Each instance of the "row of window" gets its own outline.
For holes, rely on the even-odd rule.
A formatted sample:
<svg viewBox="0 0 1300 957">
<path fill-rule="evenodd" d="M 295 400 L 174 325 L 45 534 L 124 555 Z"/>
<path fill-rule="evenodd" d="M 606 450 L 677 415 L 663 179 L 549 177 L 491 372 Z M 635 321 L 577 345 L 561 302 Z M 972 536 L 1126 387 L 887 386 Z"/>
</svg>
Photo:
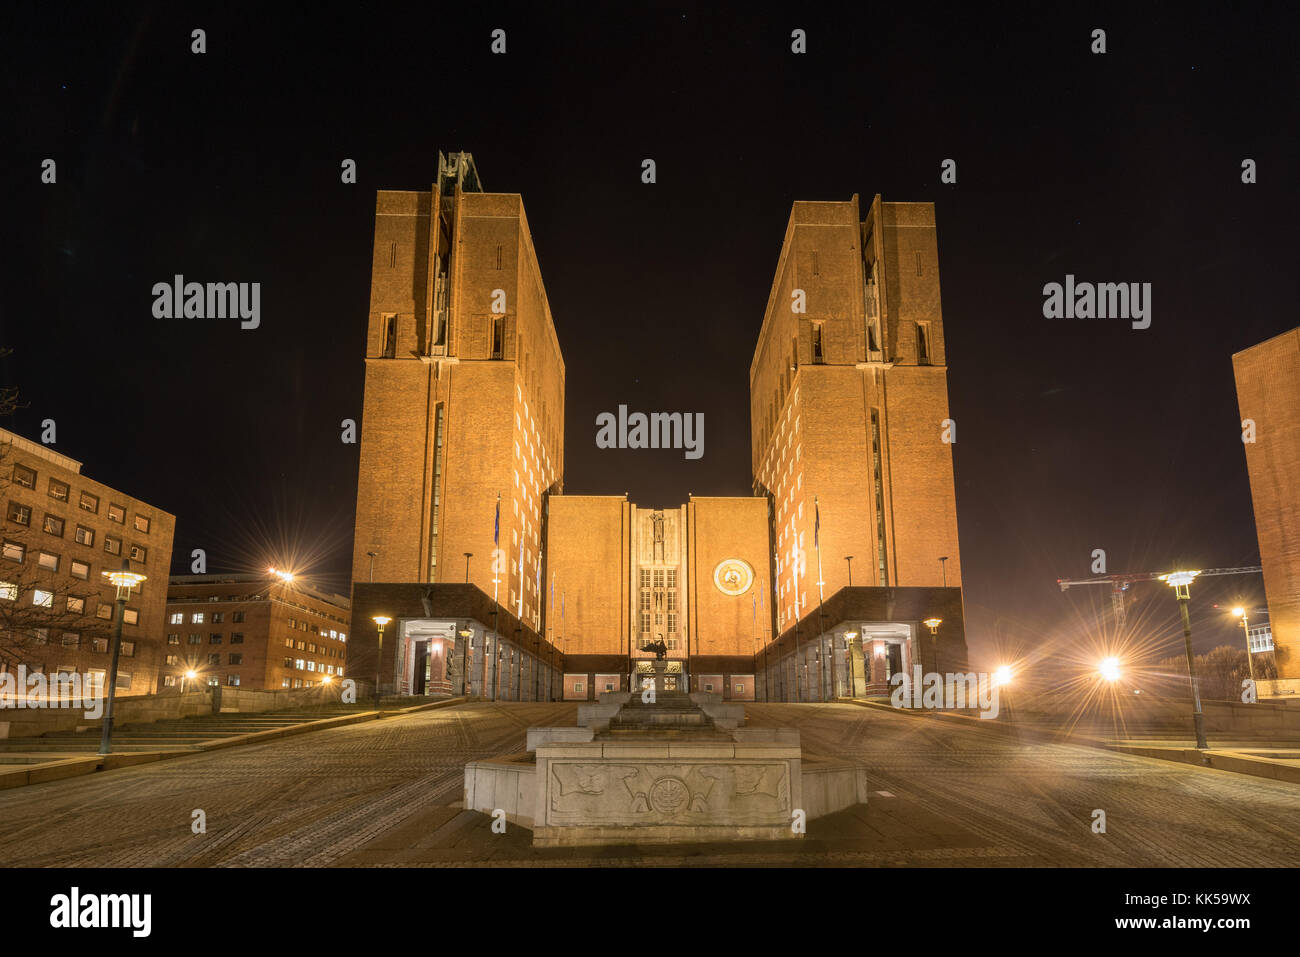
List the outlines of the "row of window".
<svg viewBox="0 0 1300 957">
<path fill-rule="evenodd" d="M 110 640 L 105 637 L 93 637 L 87 638 L 79 633 L 71 632 L 63 632 L 59 644 L 66 648 L 78 648 L 85 644 L 89 651 L 96 653 L 108 653 L 110 649 Z M 49 628 L 40 628 L 32 630 L 32 645 L 47 645 L 52 644 Z M 121 644 L 121 655 L 127 657 L 133 657 L 135 650 L 135 641 L 123 640 Z"/>
<path fill-rule="evenodd" d="M 37 477 L 36 471 L 26 466 L 15 464 L 13 472 L 13 480 L 14 484 L 31 489 L 35 488 Z M 47 492 L 50 498 L 63 502 L 70 502 L 70 488 L 68 484 L 53 478 L 49 478 Z M 92 493 L 81 491 L 78 502 L 80 508 L 92 514 L 99 514 L 100 498 Z M 109 503 L 106 517 L 119 524 L 125 524 L 126 516 L 125 506 Z M 151 517 L 136 513 L 133 517 L 133 526 L 138 531 L 148 534 L 151 528 Z"/>
<path fill-rule="evenodd" d="M 292 649 L 307 651 L 311 653 L 316 653 L 323 654 L 330 657 L 343 657 L 343 652 L 339 649 L 333 649 L 325 645 L 318 645 L 314 643 L 310 643 L 300 640 L 295 642 L 294 638 L 285 638 L 284 643 L 285 647 Z"/>
<path fill-rule="evenodd" d="M 93 686 L 102 687 L 106 681 L 106 669 L 91 668 L 86 671 L 88 682 Z M 132 673 L 124 672 L 119 669 L 117 676 L 116 687 L 118 691 L 130 690 L 132 683 Z M 79 673 L 77 666 L 64 664 L 57 667 L 56 674 L 62 679 Z M 38 674 L 44 674 L 44 666 L 39 664 L 27 665 L 27 673 L 29 677 Z"/>
<path fill-rule="evenodd" d="M 286 656 L 283 660 L 283 667 L 300 671 L 317 672 L 323 674 L 343 676 L 343 667 L 330 665 L 308 659 L 296 659 Z"/>
<path fill-rule="evenodd" d="M 3 555 L 5 559 L 20 563 L 26 561 L 27 549 L 25 544 L 6 539 L 3 543 Z M 40 567 L 53 571 L 58 571 L 59 555 L 40 550 Z M 147 560 L 147 549 L 132 542 L 129 548 L 129 558 L 133 561 L 144 564 Z M 104 549 L 108 554 L 121 555 L 122 539 L 105 536 Z M 86 545 L 93 544 L 93 530 L 85 529 L 89 534 L 89 540 L 82 539 L 82 526 L 77 526 L 77 542 Z M 88 563 L 74 561 L 73 566 L 80 565 L 86 569 L 86 576 L 90 575 Z M 59 525 L 58 535 L 62 537 L 62 525 Z"/>
<path fill-rule="evenodd" d="M 203 633 L 188 633 L 188 643 L 192 645 L 202 644 Z M 232 632 L 230 638 L 230 644 L 244 644 L 244 633 Z M 223 640 L 223 633 L 210 633 L 208 644 L 221 644 Z M 167 643 L 173 645 L 181 644 L 179 633 L 169 633 L 167 637 Z"/>
<path fill-rule="evenodd" d="M 46 608 L 54 608 L 55 592 L 45 589 L 33 588 L 33 605 Z M 20 597 L 20 590 L 18 584 L 10 582 L 0 581 L 0 600 L 18 602 Z M 85 605 L 86 597 L 69 595 L 65 598 L 67 614 L 86 614 Z M 115 607 L 110 603 L 99 603 L 96 612 L 96 618 L 112 620 Z M 139 609 L 127 607 L 124 611 L 123 623 L 133 625 L 139 624 Z"/>
<path fill-rule="evenodd" d="M 185 624 L 185 614 L 181 612 L 171 612 L 168 618 L 169 624 Z M 207 619 L 204 612 L 191 613 L 190 620 L 192 624 L 204 624 Z M 234 623 L 240 623 L 245 621 L 245 611 L 233 611 L 230 619 Z M 224 612 L 213 612 L 210 617 L 210 623 L 215 624 L 224 623 Z"/>
</svg>

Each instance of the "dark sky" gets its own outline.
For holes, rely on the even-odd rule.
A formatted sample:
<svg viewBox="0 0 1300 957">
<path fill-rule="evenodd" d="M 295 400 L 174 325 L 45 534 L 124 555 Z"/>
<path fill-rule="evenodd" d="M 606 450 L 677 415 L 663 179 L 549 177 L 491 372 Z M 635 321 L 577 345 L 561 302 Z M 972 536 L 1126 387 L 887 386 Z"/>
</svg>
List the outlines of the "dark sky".
<svg viewBox="0 0 1300 957">
<path fill-rule="evenodd" d="M 147 5 L 25 5 L 6 15 L 3 198 L 8 248 L 0 307 L 0 381 L 18 386 L 26 403 L 12 427 L 36 439 L 43 418 L 57 421 L 59 451 L 85 462 L 85 473 L 177 514 L 174 571 L 187 571 L 190 549 L 206 548 L 211 571 L 293 561 L 346 592 L 358 452 L 339 441 L 339 420 L 360 417 L 375 189 L 429 189 L 439 150 L 473 152 L 486 189 L 522 193 L 567 366 L 566 492 L 624 493 L 645 506 L 679 505 L 689 494 L 750 494 L 747 373 L 792 201 L 883 197 L 936 203 L 963 566 L 972 651 L 1087 636 L 1102 588 L 1059 593 L 1055 578 L 1087 576 L 1092 548 L 1106 548 L 1111 571 L 1226 566 L 1258 562 L 1230 354 L 1296 325 L 1297 17 L 1277 6 L 1171 3 L 1071 11 L 860 5 L 858 15 L 793 6 L 777 19 L 707 12 L 693 7 L 423 4 L 414 8 L 306 5 L 291 15 L 254 3 Z M 705 413 L 704 458 L 595 449 L 595 415 L 618 406 Z M 151 286 L 178 273 L 200 281 L 261 281 L 262 328 L 243 332 L 236 322 L 153 319 Z M 1044 320 L 1041 287 L 1069 273 L 1088 281 L 1151 282 L 1154 322 L 1142 332 L 1121 321 Z M 1199 646 L 1234 640 L 1213 600 L 1263 600 L 1258 576 L 1198 585 L 1192 597 Z M 1164 586 L 1138 586 L 1154 605 L 1144 620 L 1158 634 L 1177 635 L 1176 609 Z M 958 184 L 939 182 L 941 160 L 957 159 Z M 39 183 L 43 158 L 57 159 L 57 185 Z M 358 161 L 358 185 L 340 183 L 342 159 Z M 490 54 L 490 31 L 506 29 L 507 55 Z M 1088 52 L 1094 27 L 1107 30 L 1107 54 Z M 808 53 L 790 53 L 792 29 L 807 30 Z M 1258 184 L 1241 184 L 1241 161 L 1257 160 Z M 207 54 L 189 52 L 194 27 L 207 30 Z M 644 157 L 656 159 L 658 183 L 639 182 Z"/>
</svg>

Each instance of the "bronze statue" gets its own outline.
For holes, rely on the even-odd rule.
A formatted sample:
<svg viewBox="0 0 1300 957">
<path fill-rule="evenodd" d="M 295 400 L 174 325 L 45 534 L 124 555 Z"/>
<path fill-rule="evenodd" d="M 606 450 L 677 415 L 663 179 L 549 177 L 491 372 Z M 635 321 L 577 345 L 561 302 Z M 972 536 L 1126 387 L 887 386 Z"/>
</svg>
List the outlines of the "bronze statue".
<svg viewBox="0 0 1300 957">
<path fill-rule="evenodd" d="M 668 648 L 661 636 L 656 642 L 644 644 L 640 649 L 644 652 L 651 652 L 655 653 L 657 660 L 665 660 Z"/>
</svg>

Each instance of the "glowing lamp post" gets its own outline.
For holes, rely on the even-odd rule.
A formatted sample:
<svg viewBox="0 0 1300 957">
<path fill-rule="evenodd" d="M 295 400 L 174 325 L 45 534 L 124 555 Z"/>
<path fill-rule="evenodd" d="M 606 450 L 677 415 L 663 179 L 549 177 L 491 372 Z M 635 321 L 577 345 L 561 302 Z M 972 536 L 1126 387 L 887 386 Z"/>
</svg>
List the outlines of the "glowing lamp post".
<svg viewBox="0 0 1300 957">
<path fill-rule="evenodd" d="M 1250 677 L 1253 683 L 1255 677 L 1253 666 L 1253 659 L 1248 626 L 1248 615 L 1247 610 L 1243 607 L 1238 607 L 1233 609 L 1233 615 L 1241 619 L 1246 641 L 1247 659 Z"/>
<path fill-rule="evenodd" d="M 122 631 L 126 604 L 131 590 L 145 580 L 146 576 L 131 572 L 129 568 L 129 560 L 124 559 L 122 570 L 113 572 L 106 571 L 101 573 L 116 587 L 117 618 L 112 647 L 112 653 L 105 707 L 103 718 L 100 754 L 106 755 L 111 752 L 112 722 L 115 694 L 121 648 Z"/>
<path fill-rule="evenodd" d="M 375 695 L 376 707 L 381 701 L 380 679 L 382 668 L 382 643 L 385 626 L 393 620 L 387 616 L 380 615 L 371 617 L 377 626 L 378 636 L 378 647 L 376 669 L 376 682 Z"/>
<path fill-rule="evenodd" d="M 1208 748 L 1204 728 L 1204 721 L 1195 669 L 1188 607 L 1190 599 L 1190 585 L 1200 571 L 1177 571 L 1159 577 L 1173 588 L 1179 604 L 1184 633 L 1185 649 L 1188 664 L 1193 703 L 1193 716 L 1197 747 L 1203 749 Z"/>
<path fill-rule="evenodd" d="M 942 619 L 935 617 L 924 619 L 923 624 L 929 628 L 932 636 L 932 658 L 933 664 L 932 671 L 937 674 L 938 673 L 937 658 L 937 630 L 942 622 Z"/>
<path fill-rule="evenodd" d="M 1122 675 L 1122 669 L 1121 664 L 1118 658 L 1113 656 L 1103 659 L 1099 664 L 1098 670 L 1102 679 L 1110 683 L 1114 683 L 1120 679 Z"/>
<path fill-rule="evenodd" d="M 187 681 L 192 680 L 197 677 L 197 672 L 193 669 L 188 669 L 182 676 L 182 682 L 181 693 L 184 694 L 186 689 L 186 685 Z"/>
</svg>

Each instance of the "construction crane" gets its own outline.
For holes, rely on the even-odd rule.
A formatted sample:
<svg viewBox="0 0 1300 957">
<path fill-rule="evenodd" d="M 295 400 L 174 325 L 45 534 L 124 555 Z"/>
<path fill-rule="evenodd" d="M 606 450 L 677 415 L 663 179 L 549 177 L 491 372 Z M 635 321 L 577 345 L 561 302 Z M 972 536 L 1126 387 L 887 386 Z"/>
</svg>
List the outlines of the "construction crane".
<svg viewBox="0 0 1300 957">
<path fill-rule="evenodd" d="M 1132 583 L 1145 581 L 1158 580 L 1166 573 L 1154 572 L 1106 575 L 1092 578 L 1071 580 L 1058 578 L 1057 582 L 1063 592 L 1073 586 L 1084 585 L 1109 584 L 1113 587 L 1111 593 L 1112 605 L 1118 625 L 1123 626 L 1126 619 L 1125 594 Z M 1198 573 L 1197 578 L 1216 576 L 1262 573 L 1262 566 L 1241 566 L 1243 567 L 1221 568 L 1203 570 Z"/>
</svg>

